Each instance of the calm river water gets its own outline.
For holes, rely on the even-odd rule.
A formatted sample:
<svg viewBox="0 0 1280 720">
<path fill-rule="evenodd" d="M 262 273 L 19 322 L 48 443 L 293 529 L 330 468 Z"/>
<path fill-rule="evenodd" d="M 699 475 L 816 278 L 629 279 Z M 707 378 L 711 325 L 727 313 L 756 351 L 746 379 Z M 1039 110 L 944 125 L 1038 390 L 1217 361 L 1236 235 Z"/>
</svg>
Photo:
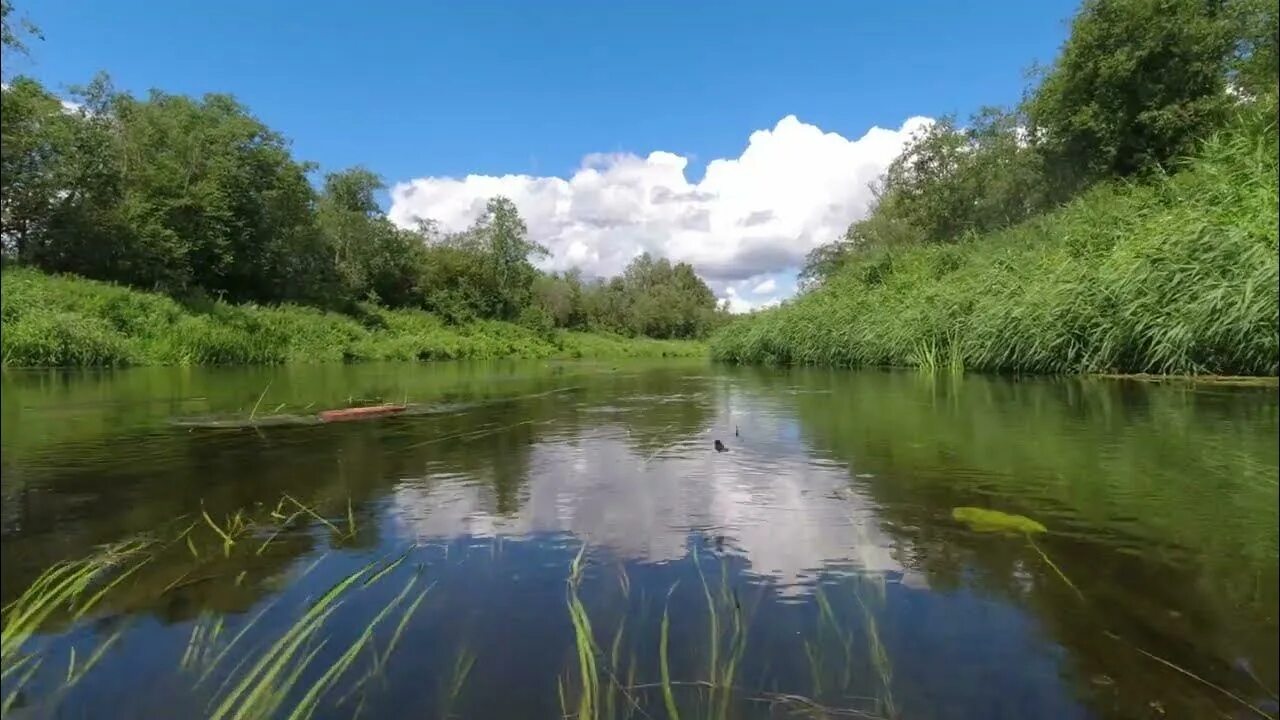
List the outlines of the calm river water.
<svg viewBox="0 0 1280 720">
<path fill-rule="evenodd" d="M 378 365 L 219 369 L 135 369 L 104 372 L 6 371 L 2 396 L 2 600 L 6 604 L 4 696 L 12 717 L 170 718 L 288 716 L 299 706 L 323 718 L 791 717 L 934 718 L 1274 718 L 1278 678 L 1278 401 L 1275 387 L 1190 386 L 1075 379 L 930 378 L 911 373 L 747 369 L 673 361 Z M 17 613 L 40 610 L 40 591 L 24 594 L 56 562 L 97 557 L 96 573 L 79 596 L 48 609 L 37 634 L 19 638 Z M 397 418 L 324 425 L 305 422 L 318 410 L 379 402 L 407 403 L 412 411 Z M 992 509 L 1023 528 L 968 524 L 956 508 Z"/>
</svg>

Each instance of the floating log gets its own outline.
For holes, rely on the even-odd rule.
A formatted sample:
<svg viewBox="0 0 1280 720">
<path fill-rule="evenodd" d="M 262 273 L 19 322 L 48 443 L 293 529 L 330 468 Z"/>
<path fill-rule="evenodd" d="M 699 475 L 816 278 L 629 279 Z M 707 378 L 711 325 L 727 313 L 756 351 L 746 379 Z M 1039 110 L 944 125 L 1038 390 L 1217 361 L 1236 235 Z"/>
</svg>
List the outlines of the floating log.
<svg viewBox="0 0 1280 720">
<path fill-rule="evenodd" d="M 335 422 L 361 420 L 399 414 L 407 409 L 406 405 L 388 405 L 381 405 L 340 409 L 320 412 L 317 417 L 323 422 Z"/>
</svg>

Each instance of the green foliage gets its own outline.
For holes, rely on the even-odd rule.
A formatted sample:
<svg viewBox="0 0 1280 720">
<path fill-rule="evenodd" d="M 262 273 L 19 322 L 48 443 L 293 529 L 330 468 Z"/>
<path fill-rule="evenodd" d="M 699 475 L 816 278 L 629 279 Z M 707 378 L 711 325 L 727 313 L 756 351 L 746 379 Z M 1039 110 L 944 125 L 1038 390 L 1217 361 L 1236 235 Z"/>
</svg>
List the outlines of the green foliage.
<svg viewBox="0 0 1280 720">
<path fill-rule="evenodd" d="M 1231 126 L 1207 139 L 1199 156 L 1179 173 L 1151 185 L 1104 184 L 1056 211 L 973 241 L 951 246 L 917 245 L 859 253 L 818 288 L 781 307 L 733 322 L 712 338 L 713 357 L 736 362 L 849 365 L 910 365 L 920 361 L 922 347 L 969 370 L 1043 373 L 1130 372 L 1275 375 L 1280 367 L 1277 244 L 1277 133 L 1273 100 L 1248 106 Z"/>
<path fill-rule="evenodd" d="M 104 76 L 77 93 L 81 106 L 73 112 L 32 80 L 20 78 L 4 91 L 4 228 L 9 258 L 56 272 L 71 272 L 179 294 L 198 289 L 237 300 L 314 300 L 325 294 L 323 258 L 329 255 L 313 225 L 313 193 L 306 177 L 307 167 L 292 160 L 283 139 L 260 123 L 229 96 L 211 95 L 200 101 L 155 92 L 145 101 L 114 91 Z"/>
<path fill-rule="evenodd" d="M 207 303 L 210 297 L 233 302 L 295 303 L 354 312 L 361 303 L 428 311 L 459 327 L 480 319 L 514 320 L 548 342 L 559 328 L 672 338 L 704 337 L 717 320 L 714 295 L 689 267 L 645 258 L 635 263 L 616 301 L 593 302 L 589 295 L 612 285 L 583 283 L 578 272 L 544 275 L 531 262 L 547 251 L 532 240 L 512 201 L 494 197 L 474 226 L 462 233 L 442 234 L 428 220 L 414 231 L 397 227 L 379 210 L 375 195 L 385 185 L 374 173 L 358 167 L 326 175 L 322 192 L 315 193 L 305 177 L 311 166 L 292 160 L 286 142 L 228 96 L 210 95 L 200 101 L 154 92 L 144 101 L 114 91 L 104 76 L 80 92 L 81 108 L 72 112 L 36 82 L 21 77 L 3 91 L 3 255 L 8 262 L 165 292 L 186 301 Z M 245 320 L 184 319 L 184 334 L 166 345 L 164 362 L 227 362 L 236 357 L 279 361 L 271 328 Z M 100 336 L 63 318 L 49 337 Z M 456 350 L 447 346 L 418 354 L 453 356 Z M 243 346 L 239 333 L 260 333 Z"/>
<path fill-rule="evenodd" d="M 906 149 L 890 166 L 884 177 L 879 200 L 881 211 L 920 233 L 919 240 L 927 242 L 957 241 L 969 232 L 982 232 L 1011 224 L 1025 217 L 1037 204 L 1033 198 L 1039 178 L 1035 155 L 1019 146 L 1016 134 L 1019 119 L 996 110 L 987 110 L 973 118 L 970 128 L 958 129 L 950 119 L 944 118 L 913 139 Z M 874 235 L 874 225 L 857 225 L 850 239 L 873 245 L 893 245 L 893 238 Z"/>
<path fill-rule="evenodd" d="M 1040 153 L 1024 138 L 1025 117 L 993 108 L 985 108 L 972 117 L 968 126 L 960 129 L 951 118 L 943 118 L 915 135 L 875 185 L 875 204 L 870 216 L 851 225 L 842 239 L 810 251 L 800 275 L 802 286 L 815 288 L 861 251 L 930 243 L 948 243 L 1011 226 L 1048 207 L 1050 197 Z"/>
<path fill-rule="evenodd" d="M 13 14 L 14 8 L 12 3 L 8 0 L 0 0 L 0 46 L 4 51 L 21 54 L 25 54 L 29 51 L 23 40 L 22 35 L 31 35 L 38 39 L 43 39 L 39 29 L 26 18 L 18 19 L 15 26 Z"/>
<path fill-rule="evenodd" d="M 341 298 L 346 304 L 365 301 L 379 302 L 391 307 L 421 307 L 423 298 L 421 288 L 426 257 L 421 237 L 397 228 L 382 214 L 374 196 L 386 186 L 379 177 L 362 167 L 326 175 L 323 191 L 317 204 L 316 221 L 328 247 L 332 249 Z"/>
<path fill-rule="evenodd" d="M 1277 93 L 1277 79 L 1280 75 L 1280 5 L 1270 0 L 1235 0 L 1228 5 L 1234 37 L 1236 41 L 1234 62 L 1232 69 L 1232 80 L 1242 92 L 1255 96 Z"/>
<path fill-rule="evenodd" d="M 1028 101 L 1028 112 L 1035 132 L 1060 183 L 1072 185 L 1110 176 L 1126 176 L 1159 168 L 1191 151 L 1195 141 L 1218 124 L 1231 104 L 1226 85 L 1236 40 L 1229 2 L 1205 2 L 1198 0 L 1088 0 L 1074 19 L 1069 40 Z"/>
<path fill-rule="evenodd" d="M 494 300 L 494 317 L 513 320 L 529 302 L 536 271 L 529 261 L 530 256 L 545 256 L 549 253 L 544 247 L 528 239 L 526 227 L 513 202 L 506 197 L 495 197 L 490 200 L 483 214 L 469 233 L 479 239 L 488 261 L 492 263 Z"/>
<path fill-rule="evenodd" d="M 580 283 L 575 277 L 565 279 L 566 288 L 559 294 L 569 300 L 568 314 L 579 327 L 630 335 L 642 335 L 659 338 L 692 338 L 703 337 L 724 321 L 726 314 L 718 309 L 714 294 L 687 263 L 671 264 L 666 258 L 656 259 L 645 253 L 632 260 L 621 277 L 585 284 Z"/>
<path fill-rule="evenodd" d="M 868 216 L 850 226 L 844 237 L 810 252 L 800 278 L 804 288 L 815 288 L 864 253 L 925 243 L 954 243 L 1012 226 L 1074 197 L 1096 182 L 1134 176 L 1148 181 L 1179 169 L 1181 160 L 1208 135 L 1229 122 L 1237 105 L 1267 102 L 1277 91 L 1277 12 L 1275 2 L 1248 0 L 1204 3 L 1197 0 L 1089 0 L 1079 12 L 1062 52 L 1018 110 L 983 109 L 962 128 L 946 117 L 914 136 L 875 186 L 875 202 Z"/>
<path fill-rule="evenodd" d="M 512 200 L 494 196 L 473 226 L 460 233 L 440 233 L 429 219 L 410 230 L 396 226 L 381 212 L 375 195 L 386 186 L 378 176 L 361 166 L 327 174 L 318 193 L 307 178 L 314 166 L 293 159 L 286 141 L 228 95 L 208 95 L 199 100 L 154 90 L 145 100 L 117 91 L 102 74 L 66 103 L 30 78 L 18 77 L 3 88 L 3 165 L 0 169 L 0 258 L 3 262 L 159 291 L 209 311 L 174 322 L 183 332 L 137 355 L 149 362 L 278 362 L 302 351 L 279 339 L 315 336 L 297 308 L 225 310 L 217 302 L 303 305 L 352 313 L 380 323 L 382 316 L 359 309 L 365 305 L 432 313 L 458 329 L 416 331 L 373 353 L 378 356 L 449 357 L 512 351 L 450 339 L 425 343 L 425 336 L 468 336 L 460 329 L 482 319 L 517 323 L 541 344 L 537 357 L 560 345 L 565 329 L 672 338 L 703 338 L 719 318 L 710 289 L 686 266 L 648 263 L 645 277 L 627 281 L 617 302 L 592 302 L 588 295 L 603 284 L 584 285 L 578 272 L 547 276 L 533 264 L 548 251 L 532 240 Z M 18 332 L 33 361 L 115 363 L 129 361 L 105 327 L 68 317 L 49 317 Z M 19 35 L 36 29 L 14 21 L 12 4 L 2 4 L 5 54 L 26 52 Z M 348 346 L 366 347 L 369 343 L 339 340 L 319 351 L 324 357 L 350 357 Z M 37 354 L 30 336 L 49 341 Z"/>
<path fill-rule="evenodd" d="M 139 364 L 165 365 L 336 362 L 362 360 L 421 360 L 576 357 L 634 357 L 697 356 L 705 353 L 705 346 L 692 342 L 640 339 L 558 330 L 545 326 L 534 329 L 501 321 L 477 320 L 463 325 L 450 324 L 420 310 L 362 306 L 360 318 L 296 305 L 266 306 L 206 302 L 202 307 L 184 306 L 165 296 L 69 276 L 50 276 L 33 270 L 9 268 L 3 272 L 3 329 L 0 344 L 6 366 L 85 366 Z"/>
<path fill-rule="evenodd" d="M 1036 372 L 1123 371 L 1276 373 L 1276 154 L 1277 9 L 1261 0 L 1089 0 L 1081 9 L 1059 57 L 1016 113 L 984 109 L 962 129 L 947 117 L 913 138 L 881 179 L 871 213 L 839 240 L 811 251 L 800 277 L 807 294 L 782 309 L 734 325 L 713 340 L 713 352 L 724 359 L 791 363 L 878 364 Z M 1067 207 L 1041 214 L 1083 192 Z"/>
</svg>

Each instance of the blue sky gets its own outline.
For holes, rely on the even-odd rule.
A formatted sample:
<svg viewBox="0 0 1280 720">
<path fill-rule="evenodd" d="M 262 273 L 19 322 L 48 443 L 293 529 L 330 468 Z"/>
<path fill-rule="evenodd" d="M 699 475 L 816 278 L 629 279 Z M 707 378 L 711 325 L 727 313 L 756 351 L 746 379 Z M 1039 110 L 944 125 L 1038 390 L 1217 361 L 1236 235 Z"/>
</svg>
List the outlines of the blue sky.
<svg viewBox="0 0 1280 720">
<path fill-rule="evenodd" d="M 535 235 L 545 234 L 557 267 L 578 264 L 604 274 L 641 249 L 693 262 L 724 297 L 732 287 L 742 308 L 785 294 L 803 250 L 865 210 L 865 199 L 831 201 L 820 188 L 807 188 L 814 208 L 794 198 L 771 205 L 770 196 L 797 184 L 786 173 L 799 173 L 828 155 L 861 167 L 855 179 L 834 177 L 831 194 L 869 173 L 898 147 L 889 136 L 874 138 L 847 152 L 818 136 L 833 134 L 854 144 L 875 126 L 902 134 L 905 122 L 1017 101 L 1032 63 L 1052 60 L 1077 3 L 1064 0 L 961 2 L 763 2 L 493 1 L 392 3 L 247 2 L 28 0 L 17 5 L 46 35 L 20 69 L 60 89 L 107 69 L 120 89 L 141 93 L 152 87 L 180 93 L 230 92 L 293 142 L 296 154 L 329 170 L 361 163 L 402 188 L 387 199 L 394 220 L 431 215 L 450 225 L 465 222 L 483 193 L 498 190 L 515 198 Z M 729 161 L 715 181 L 704 184 L 706 165 L 717 158 Z M 770 279 L 775 292 L 749 294 Z M 778 123 L 792 115 L 799 124 L 784 130 Z"/>
</svg>

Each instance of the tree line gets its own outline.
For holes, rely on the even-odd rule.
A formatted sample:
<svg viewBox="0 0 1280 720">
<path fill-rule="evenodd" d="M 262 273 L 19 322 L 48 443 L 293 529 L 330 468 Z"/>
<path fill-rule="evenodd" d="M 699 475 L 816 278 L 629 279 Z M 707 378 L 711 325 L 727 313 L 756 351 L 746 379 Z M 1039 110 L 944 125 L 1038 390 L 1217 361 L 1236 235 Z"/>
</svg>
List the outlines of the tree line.
<svg viewBox="0 0 1280 720">
<path fill-rule="evenodd" d="M 230 302 L 295 303 L 353 312 L 366 302 L 393 308 L 421 308 L 455 323 L 497 318 L 541 329 L 566 328 L 665 338 L 701 338 L 726 317 L 709 287 L 686 265 L 640 255 L 619 278 L 584 278 L 581 272 L 544 273 L 533 264 L 548 251 L 532 240 L 513 202 L 492 197 L 480 218 L 464 232 L 444 232 L 429 221 L 409 230 L 395 226 L 383 213 L 375 197 L 385 186 L 377 175 L 361 166 L 317 177 L 317 165 L 293 158 L 288 141 L 229 95 L 211 94 L 198 99 L 153 90 L 145 99 L 117 90 L 103 73 L 64 100 L 30 77 L 5 78 L 0 111 L 0 233 L 2 262 L 116 282 L 185 299 L 214 298 Z M 39 33 L 30 23 L 18 20 L 11 2 L 2 1 L 4 58 L 28 51 L 23 41 Z"/>
<path fill-rule="evenodd" d="M 1280 70 L 1277 51 L 1278 15 L 1276 0 L 1085 0 L 1072 22 L 1069 36 L 1052 65 L 1038 70 L 1039 81 L 1014 108 L 983 108 L 964 125 L 947 116 L 916 135 L 873 187 L 874 201 L 868 216 L 850 225 L 843 237 L 810 252 L 800 278 L 805 287 L 815 287 L 859 255 L 908 245 L 954 243 L 1017 224 L 1070 200 L 1098 183 L 1114 180 L 1140 182 L 1176 171 L 1198 142 L 1223 126 L 1241 103 L 1274 102 Z"/>
</svg>

